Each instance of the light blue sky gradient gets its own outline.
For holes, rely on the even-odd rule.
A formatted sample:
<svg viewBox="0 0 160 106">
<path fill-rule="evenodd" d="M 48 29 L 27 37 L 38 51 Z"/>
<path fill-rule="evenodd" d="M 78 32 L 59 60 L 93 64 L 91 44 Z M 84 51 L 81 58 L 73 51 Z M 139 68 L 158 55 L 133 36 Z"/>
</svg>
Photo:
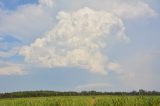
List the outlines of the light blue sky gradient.
<svg viewBox="0 0 160 106">
<path fill-rule="evenodd" d="M 3 4 L 3 8 L 11 10 L 15 10 L 18 6 L 27 4 L 38 3 L 38 1 L 36 0 L 0 0 Z"/>
<path fill-rule="evenodd" d="M 44 68 L 36 66 L 34 68 L 34 64 L 32 64 L 25 62 L 24 57 L 17 53 L 12 56 L 8 57 L 0 57 L 0 68 L 3 67 L 1 64 L 10 62 L 16 64 L 21 64 L 25 65 L 26 74 L 22 75 L 0 75 L 0 92 L 7 92 L 29 90 L 56 90 L 60 91 L 71 90 L 77 90 L 77 87 L 85 85 L 103 83 L 111 85 L 107 87 L 101 87 L 93 88 L 93 90 L 108 91 L 128 91 L 140 89 L 152 90 L 156 90 L 160 91 L 160 85 L 158 84 L 160 80 L 160 31 L 160 0 L 153 0 L 151 1 L 147 0 L 149 5 L 158 15 L 154 17 L 148 17 L 133 19 L 124 19 L 124 24 L 126 28 L 126 34 L 130 39 L 130 43 L 115 44 L 114 47 L 109 49 L 108 55 L 110 59 L 120 63 L 127 67 L 126 69 L 129 69 L 128 73 L 133 72 L 135 68 L 137 66 L 135 73 L 136 73 L 134 79 L 129 80 L 125 77 L 120 75 L 114 71 L 108 71 L 108 75 L 102 75 L 91 73 L 85 69 L 67 67 L 65 68 Z M 15 47 L 19 47 L 24 46 L 25 42 L 24 42 L 17 38 L 13 35 L 5 34 L 0 32 L 0 52 L 6 52 L 10 50 Z M 38 0 L 0 0 L 1 6 L 1 10 L 16 11 L 17 7 L 28 4 L 38 4 Z M 55 6 L 57 11 L 65 8 L 65 3 L 61 0 L 60 1 L 56 0 L 60 3 Z M 143 59 L 146 59 L 144 63 L 139 62 Z M 0 21 L 2 16 L 0 10 Z M 142 69 L 143 71 L 139 72 L 139 69 Z M 149 71 L 145 71 L 146 67 Z M 58 12 L 53 12 L 54 15 Z M 135 64 L 139 64 L 139 66 L 135 65 Z M 145 81 L 140 81 L 144 79 Z"/>
</svg>

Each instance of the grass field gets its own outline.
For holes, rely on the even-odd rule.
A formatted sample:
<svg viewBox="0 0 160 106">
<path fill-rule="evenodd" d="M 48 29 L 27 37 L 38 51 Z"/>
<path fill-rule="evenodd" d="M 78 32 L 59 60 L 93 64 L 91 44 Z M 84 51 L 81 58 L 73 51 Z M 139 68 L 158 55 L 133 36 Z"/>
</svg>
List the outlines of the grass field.
<svg viewBox="0 0 160 106">
<path fill-rule="evenodd" d="M 55 97 L 40 97 L 26 98 L 22 98 L 4 99 L 0 99 L 0 106 L 160 106 L 160 96 L 57 96 Z"/>
</svg>

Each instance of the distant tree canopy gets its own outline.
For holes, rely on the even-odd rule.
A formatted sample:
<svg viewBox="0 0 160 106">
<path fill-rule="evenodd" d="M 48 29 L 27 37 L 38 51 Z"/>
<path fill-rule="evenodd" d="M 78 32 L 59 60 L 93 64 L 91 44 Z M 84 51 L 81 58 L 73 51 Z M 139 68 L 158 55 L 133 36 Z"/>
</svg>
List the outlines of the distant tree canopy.
<svg viewBox="0 0 160 106">
<path fill-rule="evenodd" d="M 140 91 L 124 92 L 104 92 L 90 91 L 86 91 L 76 92 L 72 91 L 68 92 L 50 91 L 23 91 L 19 92 L 5 93 L 0 93 L 0 98 L 15 98 L 30 97 L 41 97 L 56 96 L 85 96 L 100 95 L 160 95 L 160 92 L 156 91 L 146 91 L 142 89 L 138 90 Z"/>
</svg>

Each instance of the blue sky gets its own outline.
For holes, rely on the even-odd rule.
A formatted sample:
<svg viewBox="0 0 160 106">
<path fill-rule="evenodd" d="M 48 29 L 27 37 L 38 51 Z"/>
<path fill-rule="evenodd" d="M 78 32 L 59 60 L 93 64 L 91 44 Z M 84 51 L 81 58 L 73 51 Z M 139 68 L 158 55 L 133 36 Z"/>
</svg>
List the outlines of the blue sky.
<svg viewBox="0 0 160 106">
<path fill-rule="evenodd" d="M 155 0 L 151 1 L 147 0 L 132 0 L 134 1 L 126 0 L 122 2 L 118 0 L 87 0 L 89 1 L 81 0 L 55 0 L 0 0 L 0 92 L 7 92 L 29 90 L 53 90 L 64 91 L 73 90 L 77 91 L 86 90 L 111 91 L 128 91 L 141 89 L 150 90 L 160 90 L 159 80 L 160 70 L 160 29 L 160 6 L 159 8 L 160 0 Z"/>
</svg>

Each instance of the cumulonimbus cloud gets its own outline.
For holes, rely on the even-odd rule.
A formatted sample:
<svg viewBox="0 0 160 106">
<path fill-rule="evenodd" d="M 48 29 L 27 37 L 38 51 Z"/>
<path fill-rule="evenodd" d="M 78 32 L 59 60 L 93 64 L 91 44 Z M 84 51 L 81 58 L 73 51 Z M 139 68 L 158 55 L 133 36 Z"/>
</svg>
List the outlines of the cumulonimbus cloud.
<svg viewBox="0 0 160 106">
<path fill-rule="evenodd" d="M 127 38 L 124 33 L 125 28 L 121 19 L 116 16 L 115 15 L 105 11 L 96 11 L 91 9 L 87 7 L 85 7 L 74 12 L 70 12 L 68 13 L 63 11 L 58 14 L 57 19 L 58 17 L 58 22 L 56 26 L 43 37 L 42 38 L 38 38 L 35 42 L 28 46 L 25 46 L 21 48 L 20 53 L 21 55 L 25 56 L 25 60 L 29 62 L 37 63 L 43 66 L 48 67 L 78 67 L 90 70 L 90 71 L 95 73 L 106 74 L 108 69 L 113 69 L 110 64 L 117 64 L 110 61 L 106 55 L 107 47 L 110 43 L 111 42 L 115 42 L 119 40 L 127 40 Z"/>
<path fill-rule="evenodd" d="M 59 10 L 71 11 L 76 10 L 80 8 L 87 7 L 91 8 L 95 10 L 100 10 L 107 11 L 114 14 L 123 19 L 129 19 L 134 18 L 155 16 L 157 14 L 156 13 L 147 3 L 148 0 L 97 0 L 38 0 L 38 4 L 26 4 L 18 6 L 16 9 L 11 11 L 4 8 L 2 3 L 0 3 L 0 14 L 0 34 L 5 35 L 11 35 L 22 41 L 22 42 L 26 44 L 33 42 L 36 38 L 41 37 L 41 35 L 51 29 L 55 22 L 55 16 Z"/>
</svg>

